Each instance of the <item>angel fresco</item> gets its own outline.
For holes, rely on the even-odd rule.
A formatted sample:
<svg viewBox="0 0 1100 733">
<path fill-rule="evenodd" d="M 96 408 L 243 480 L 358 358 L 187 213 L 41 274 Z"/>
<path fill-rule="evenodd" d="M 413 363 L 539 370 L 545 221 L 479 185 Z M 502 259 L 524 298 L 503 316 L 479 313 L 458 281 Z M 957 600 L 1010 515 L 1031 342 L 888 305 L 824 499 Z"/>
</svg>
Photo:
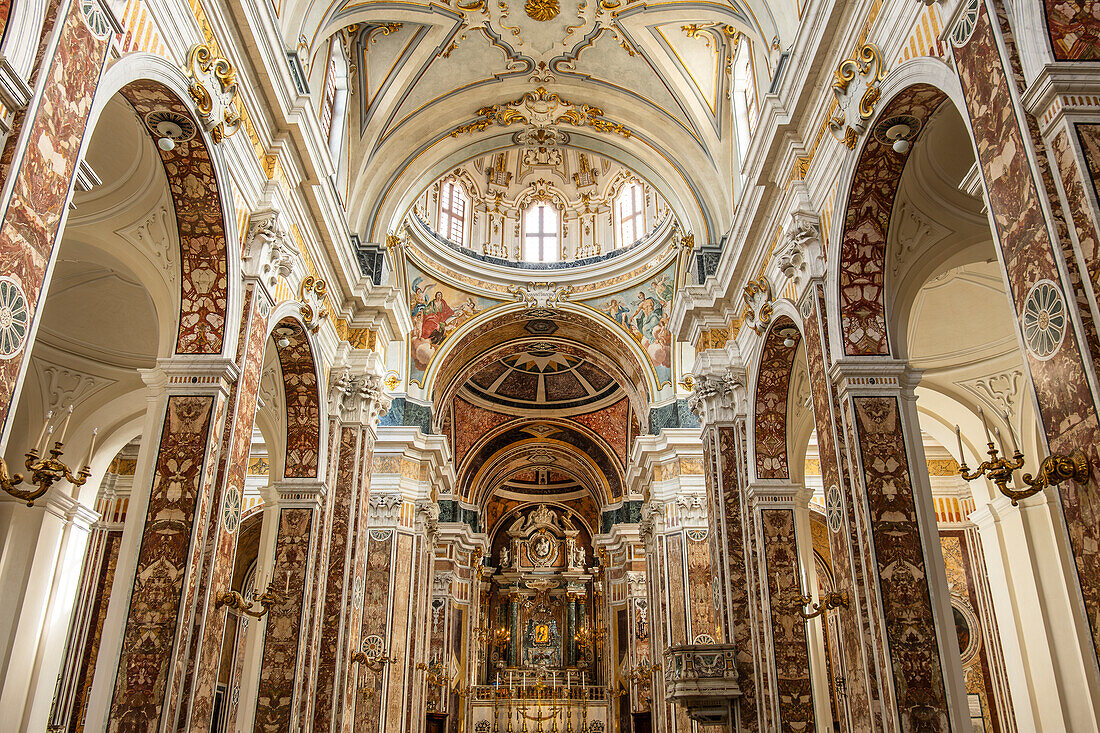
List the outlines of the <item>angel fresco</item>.
<svg viewBox="0 0 1100 733">
<path fill-rule="evenodd" d="M 609 317 L 622 328 L 627 331 L 648 355 L 655 367 L 661 380 L 671 379 L 672 347 L 672 336 L 669 322 L 675 291 L 675 285 L 670 266 L 636 290 L 621 291 L 597 302 L 591 302 L 592 306 Z"/>
<path fill-rule="evenodd" d="M 411 335 L 412 357 L 414 368 L 420 372 L 426 369 L 436 351 L 450 334 L 479 312 L 480 307 L 476 299 L 469 295 L 459 302 L 463 294 L 452 291 L 448 293 L 436 283 L 426 281 L 424 277 L 418 275 L 412 282 L 410 314 L 414 323 Z"/>
</svg>

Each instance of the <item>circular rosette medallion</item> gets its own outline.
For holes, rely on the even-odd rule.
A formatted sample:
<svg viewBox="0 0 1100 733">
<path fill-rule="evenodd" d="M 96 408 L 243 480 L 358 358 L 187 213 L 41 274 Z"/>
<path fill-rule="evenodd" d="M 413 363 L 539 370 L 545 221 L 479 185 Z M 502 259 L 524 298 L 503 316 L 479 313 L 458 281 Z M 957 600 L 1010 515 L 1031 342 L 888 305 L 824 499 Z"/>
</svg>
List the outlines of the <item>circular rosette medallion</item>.
<svg viewBox="0 0 1100 733">
<path fill-rule="evenodd" d="M 1036 357 L 1043 360 L 1048 359 L 1056 353 L 1062 343 L 1068 324 L 1068 316 L 1066 306 L 1060 289 L 1050 280 L 1040 280 L 1030 290 L 1024 302 L 1022 318 L 1024 339 L 1029 350 Z"/>
<path fill-rule="evenodd" d="M 224 499 L 222 511 L 223 524 L 226 532 L 230 534 L 234 533 L 239 525 L 241 513 L 241 495 L 239 491 L 236 487 L 230 487 L 227 492 Z"/>
<path fill-rule="evenodd" d="M 835 484 L 830 486 L 826 495 L 826 515 L 829 528 L 834 533 L 840 530 L 842 522 L 842 515 L 841 496 L 839 488 Z"/>
<path fill-rule="evenodd" d="M 30 316 L 25 293 L 19 284 L 10 277 L 0 275 L 0 359 L 9 359 L 17 355 L 24 345 L 30 327 Z"/>
<path fill-rule="evenodd" d="M 539 21 L 548 21 L 554 18 L 559 14 L 560 10 L 559 0 L 526 0 L 525 7 L 526 14 L 533 19 Z"/>
</svg>

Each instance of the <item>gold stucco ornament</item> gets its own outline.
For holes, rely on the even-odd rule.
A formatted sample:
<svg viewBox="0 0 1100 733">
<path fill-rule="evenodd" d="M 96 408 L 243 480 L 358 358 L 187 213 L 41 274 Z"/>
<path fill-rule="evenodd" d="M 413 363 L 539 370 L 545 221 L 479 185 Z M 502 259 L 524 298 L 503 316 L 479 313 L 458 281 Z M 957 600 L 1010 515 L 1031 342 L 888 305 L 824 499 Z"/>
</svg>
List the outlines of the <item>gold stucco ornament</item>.
<svg viewBox="0 0 1100 733">
<path fill-rule="evenodd" d="M 524 8 L 527 15 L 537 21 L 549 21 L 556 17 L 560 11 L 559 0 L 526 0 Z"/>
</svg>

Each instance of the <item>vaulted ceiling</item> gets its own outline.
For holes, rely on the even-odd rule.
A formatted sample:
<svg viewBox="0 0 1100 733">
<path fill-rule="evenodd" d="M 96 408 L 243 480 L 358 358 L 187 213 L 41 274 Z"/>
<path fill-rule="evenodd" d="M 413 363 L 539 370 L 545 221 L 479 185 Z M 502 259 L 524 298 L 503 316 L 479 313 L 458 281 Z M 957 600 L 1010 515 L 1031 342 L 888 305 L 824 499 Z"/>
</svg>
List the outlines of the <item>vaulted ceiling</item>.
<svg viewBox="0 0 1100 733">
<path fill-rule="evenodd" d="M 427 4 L 337 1 L 331 4 L 292 2 L 282 12 L 289 38 L 299 37 L 298 53 L 308 64 L 324 63 L 330 37 L 341 39 L 352 71 L 352 128 L 347 200 L 352 228 L 375 242 L 397 228 L 416 195 L 440 175 L 477 156 L 526 145 L 550 135 L 560 142 L 621 163 L 654 184 L 668 201 L 679 221 L 701 241 L 717 241 L 727 229 L 735 191 L 734 131 L 730 111 L 734 56 L 740 47 L 751 55 L 752 83 L 765 89 L 797 24 L 797 5 L 758 1 L 651 3 L 616 0 L 462 0 Z"/>
</svg>

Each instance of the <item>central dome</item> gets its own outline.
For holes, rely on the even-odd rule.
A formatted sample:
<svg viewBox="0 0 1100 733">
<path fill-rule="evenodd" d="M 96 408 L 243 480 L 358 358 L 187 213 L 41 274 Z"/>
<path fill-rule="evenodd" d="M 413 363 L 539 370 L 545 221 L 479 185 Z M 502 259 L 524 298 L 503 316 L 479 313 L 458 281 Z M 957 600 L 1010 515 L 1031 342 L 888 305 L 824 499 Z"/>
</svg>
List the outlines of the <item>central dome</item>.
<svg viewBox="0 0 1100 733">
<path fill-rule="evenodd" d="M 653 186 L 632 170 L 615 161 L 566 144 L 567 134 L 555 132 L 525 144 L 469 160 L 432 183 L 416 199 L 407 217 L 407 229 L 432 244 L 445 247 L 475 258 L 522 269 L 549 270 L 599 263 L 627 251 L 655 245 L 675 228 L 669 205 Z"/>
</svg>

